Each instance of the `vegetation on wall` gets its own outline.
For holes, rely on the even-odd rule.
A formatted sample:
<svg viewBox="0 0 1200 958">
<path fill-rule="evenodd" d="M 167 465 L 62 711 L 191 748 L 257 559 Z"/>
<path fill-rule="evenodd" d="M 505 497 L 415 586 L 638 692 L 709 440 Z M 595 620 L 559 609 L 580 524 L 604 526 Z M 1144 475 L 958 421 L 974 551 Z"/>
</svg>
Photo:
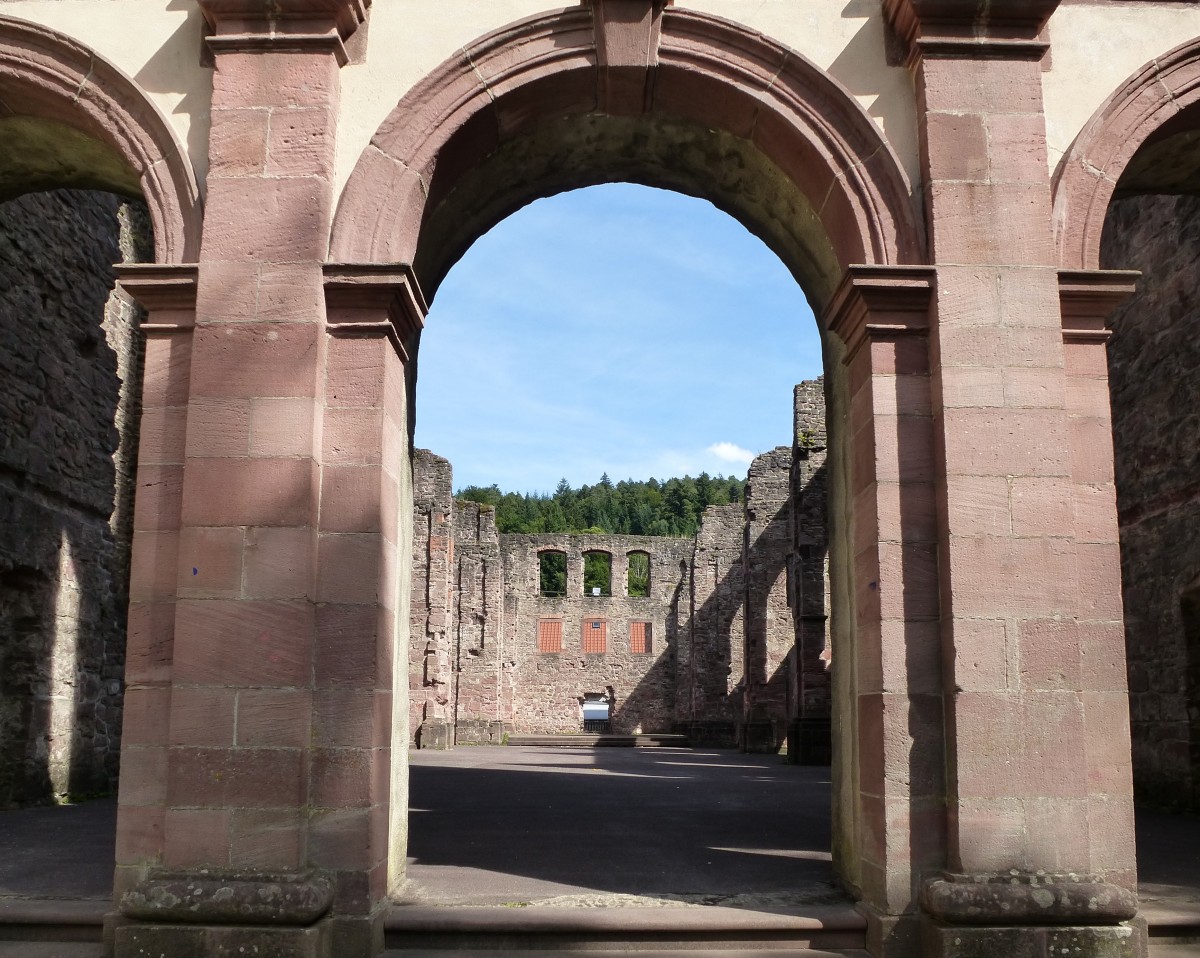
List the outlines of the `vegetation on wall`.
<svg viewBox="0 0 1200 958">
<path fill-rule="evenodd" d="M 502 492 L 496 484 L 488 487 L 470 486 L 458 491 L 455 497 L 495 508 L 498 531 L 502 533 L 583 533 L 690 537 L 695 533 L 706 506 L 742 502 L 744 480 L 734 477 L 714 477 L 702 472 L 698 477 L 674 478 L 661 482 L 653 478 L 645 481 L 626 480 L 614 484 L 605 473 L 597 484 L 575 489 L 563 478 L 552 495 Z"/>
</svg>

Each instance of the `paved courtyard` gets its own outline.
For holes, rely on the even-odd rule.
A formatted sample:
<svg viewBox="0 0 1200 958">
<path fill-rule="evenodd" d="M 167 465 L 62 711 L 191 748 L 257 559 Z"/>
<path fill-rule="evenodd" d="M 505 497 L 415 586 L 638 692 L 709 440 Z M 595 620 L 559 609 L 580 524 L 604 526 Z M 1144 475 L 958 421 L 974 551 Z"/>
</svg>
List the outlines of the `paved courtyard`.
<svg viewBox="0 0 1200 958">
<path fill-rule="evenodd" d="M 839 901 L 830 864 L 829 769 L 789 766 L 772 756 L 749 756 L 727 751 L 674 749 L 474 747 L 445 752 L 413 752 L 409 883 L 404 891 L 404 901 L 471 904 L 656 905 L 696 902 L 782 912 L 802 911 L 805 905 Z M 115 801 L 106 798 L 73 806 L 0 812 L 0 898 L 106 899 L 110 896 L 115 824 Z M 1200 915 L 1200 818 L 1145 811 L 1137 816 L 1142 900 L 1149 907 L 1185 905 Z"/>
</svg>

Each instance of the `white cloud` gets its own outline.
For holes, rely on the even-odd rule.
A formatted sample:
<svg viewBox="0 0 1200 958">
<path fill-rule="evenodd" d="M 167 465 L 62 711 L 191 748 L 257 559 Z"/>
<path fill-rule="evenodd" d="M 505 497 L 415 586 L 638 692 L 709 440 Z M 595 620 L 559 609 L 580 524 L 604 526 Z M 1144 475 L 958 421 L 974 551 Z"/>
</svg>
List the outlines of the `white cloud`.
<svg viewBox="0 0 1200 958">
<path fill-rule="evenodd" d="M 722 441 L 709 446 L 706 451 L 725 462 L 738 463 L 748 465 L 753 461 L 754 457 L 753 453 L 730 442 Z"/>
</svg>

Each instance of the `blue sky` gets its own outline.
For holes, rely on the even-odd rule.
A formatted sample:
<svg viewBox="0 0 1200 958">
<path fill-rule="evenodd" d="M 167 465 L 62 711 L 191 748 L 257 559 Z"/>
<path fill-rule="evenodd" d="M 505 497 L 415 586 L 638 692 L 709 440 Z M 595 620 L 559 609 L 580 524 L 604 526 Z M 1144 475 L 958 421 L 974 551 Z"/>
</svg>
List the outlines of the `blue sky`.
<svg viewBox="0 0 1200 958">
<path fill-rule="evenodd" d="M 421 345 L 418 378 L 416 444 L 451 459 L 456 487 L 497 484 L 508 492 L 551 492 L 563 476 L 574 486 L 595 483 L 605 471 L 613 481 L 700 473 L 744 476 L 751 455 L 791 441 L 791 387 L 821 373 L 820 342 L 811 310 L 794 280 L 774 254 L 739 223 L 703 200 L 629 184 L 611 184 L 557 195 L 521 209 L 478 240 L 447 276 L 429 313 Z"/>
</svg>

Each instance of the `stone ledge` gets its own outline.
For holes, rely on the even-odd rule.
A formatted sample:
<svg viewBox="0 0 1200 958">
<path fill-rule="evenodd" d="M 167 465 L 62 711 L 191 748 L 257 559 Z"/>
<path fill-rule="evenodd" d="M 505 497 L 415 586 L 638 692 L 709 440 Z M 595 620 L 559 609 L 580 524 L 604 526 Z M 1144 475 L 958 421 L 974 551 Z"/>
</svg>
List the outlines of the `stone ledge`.
<svg viewBox="0 0 1200 958">
<path fill-rule="evenodd" d="M 1014 873 L 991 876 L 947 874 L 926 882 L 921 893 L 922 906 L 926 913 L 943 922 L 953 925 L 1030 925 L 1081 926 L 1114 925 L 1134 918 L 1137 912 L 1137 898 L 1135 892 L 1091 876 Z"/>
<path fill-rule="evenodd" d="M 191 874 L 156 872 L 122 897 L 118 906 L 124 916 L 142 921 L 168 923 L 308 926 L 328 912 L 333 901 L 333 885 L 326 877 L 314 873 L 287 875 L 280 874 L 232 875 L 210 872 Z"/>
</svg>

